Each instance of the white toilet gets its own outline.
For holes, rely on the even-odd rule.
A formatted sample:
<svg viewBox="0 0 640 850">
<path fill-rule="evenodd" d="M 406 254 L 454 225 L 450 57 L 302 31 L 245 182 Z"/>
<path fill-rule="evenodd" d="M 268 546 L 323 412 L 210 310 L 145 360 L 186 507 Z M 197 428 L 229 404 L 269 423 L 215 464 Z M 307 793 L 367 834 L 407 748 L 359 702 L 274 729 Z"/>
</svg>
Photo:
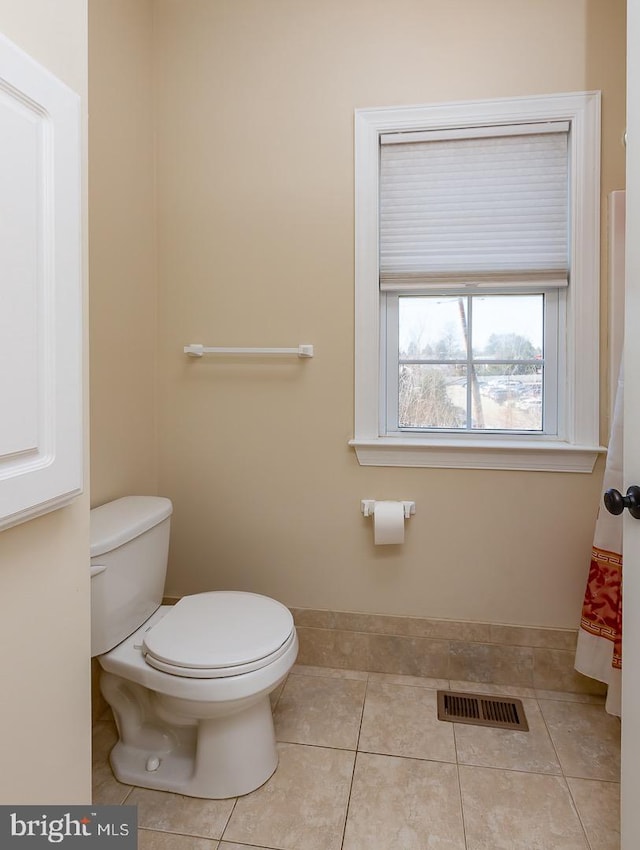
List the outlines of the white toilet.
<svg viewBox="0 0 640 850">
<path fill-rule="evenodd" d="M 91 510 L 91 568 L 92 654 L 101 663 L 101 689 L 114 714 L 120 737 L 110 756 L 113 773 L 123 783 L 216 800 L 246 794 L 263 784 L 277 768 L 277 754 L 269 694 L 291 670 L 297 656 L 298 642 L 291 612 L 277 601 L 261 595 L 231 591 L 208 592 L 184 597 L 174 606 L 161 606 L 166 572 L 172 504 L 167 498 L 128 496 Z"/>
</svg>

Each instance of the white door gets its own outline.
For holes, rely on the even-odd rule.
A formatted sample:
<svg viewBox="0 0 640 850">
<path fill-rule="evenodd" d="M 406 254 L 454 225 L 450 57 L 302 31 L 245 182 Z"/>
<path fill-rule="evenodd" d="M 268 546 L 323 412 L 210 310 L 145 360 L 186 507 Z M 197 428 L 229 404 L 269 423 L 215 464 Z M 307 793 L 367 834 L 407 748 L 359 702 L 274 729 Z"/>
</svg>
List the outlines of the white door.
<svg viewBox="0 0 640 850">
<path fill-rule="evenodd" d="M 625 406 L 624 451 L 625 489 L 632 484 L 640 484 L 640 48 L 640 4 L 635 0 L 628 0 L 627 39 L 627 155 L 626 196 L 626 272 L 625 315 Z M 621 818 L 621 850 L 637 850 L 640 846 L 640 520 L 633 519 L 625 510 L 623 522 L 624 547 L 623 638 Z"/>
<path fill-rule="evenodd" d="M 81 124 L 80 97 L 0 33 L 0 530 L 67 504 L 80 493 L 83 483 L 83 399 Z"/>
</svg>

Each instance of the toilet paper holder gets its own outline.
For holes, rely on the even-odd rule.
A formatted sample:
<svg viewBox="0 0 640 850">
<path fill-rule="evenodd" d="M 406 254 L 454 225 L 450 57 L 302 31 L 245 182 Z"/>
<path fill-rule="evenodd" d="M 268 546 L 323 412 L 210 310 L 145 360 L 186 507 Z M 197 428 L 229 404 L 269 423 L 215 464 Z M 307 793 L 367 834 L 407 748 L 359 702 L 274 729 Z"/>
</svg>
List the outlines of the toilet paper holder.
<svg viewBox="0 0 640 850">
<path fill-rule="evenodd" d="M 365 518 L 366 517 L 373 516 L 375 511 L 376 500 L 364 499 L 361 502 L 361 510 Z M 415 501 L 400 500 L 403 506 L 405 519 L 408 519 L 415 514 Z"/>
</svg>

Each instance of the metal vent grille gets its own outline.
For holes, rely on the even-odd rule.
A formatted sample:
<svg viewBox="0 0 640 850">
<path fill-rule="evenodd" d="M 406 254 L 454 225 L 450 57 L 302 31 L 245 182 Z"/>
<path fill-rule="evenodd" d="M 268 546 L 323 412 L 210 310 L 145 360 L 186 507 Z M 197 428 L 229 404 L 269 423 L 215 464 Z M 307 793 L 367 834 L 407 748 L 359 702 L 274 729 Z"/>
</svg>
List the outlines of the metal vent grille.
<svg viewBox="0 0 640 850">
<path fill-rule="evenodd" d="M 446 721 L 464 723 L 468 724 L 524 731 L 529 729 L 522 702 L 518 699 L 506 698 L 498 698 L 486 695 L 460 692 L 438 691 L 438 719 Z"/>
</svg>

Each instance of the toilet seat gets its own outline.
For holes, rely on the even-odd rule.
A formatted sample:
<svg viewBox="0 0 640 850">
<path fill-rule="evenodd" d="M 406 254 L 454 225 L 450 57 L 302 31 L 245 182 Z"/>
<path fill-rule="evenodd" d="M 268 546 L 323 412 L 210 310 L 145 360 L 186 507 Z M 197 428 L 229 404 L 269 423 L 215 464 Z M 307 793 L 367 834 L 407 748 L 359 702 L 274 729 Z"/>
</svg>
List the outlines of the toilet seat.
<svg viewBox="0 0 640 850">
<path fill-rule="evenodd" d="M 178 676 L 192 678 L 218 678 L 238 675 L 265 667 L 285 653 L 295 639 L 293 617 L 285 606 L 273 599 L 257 594 L 235 591 L 216 591 L 184 597 L 147 631 L 143 640 L 142 650 L 146 663 L 158 670 Z"/>
</svg>

